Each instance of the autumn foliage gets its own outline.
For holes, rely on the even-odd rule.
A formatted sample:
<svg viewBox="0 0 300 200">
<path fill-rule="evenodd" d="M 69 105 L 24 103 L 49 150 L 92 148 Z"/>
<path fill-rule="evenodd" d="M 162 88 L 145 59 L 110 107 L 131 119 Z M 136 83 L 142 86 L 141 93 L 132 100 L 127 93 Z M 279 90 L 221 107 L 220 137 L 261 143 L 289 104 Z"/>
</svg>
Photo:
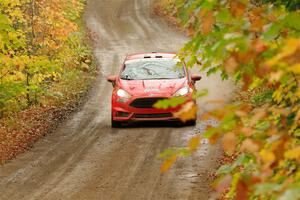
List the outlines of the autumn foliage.
<svg viewBox="0 0 300 200">
<path fill-rule="evenodd" d="M 89 81 L 92 77 L 93 68 L 90 48 L 88 45 L 88 38 L 83 26 L 81 18 L 85 4 L 85 0 L 0 0 L 0 164 L 5 161 L 24 151 L 42 136 L 50 131 L 54 127 L 56 123 L 74 108 L 76 99 L 85 91 Z"/>
<path fill-rule="evenodd" d="M 55 85 L 63 79 L 63 76 L 80 69 L 82 63 L 86 61 L 90 62 L 90 50 L 83 42 L 84 36 L 78 23 L 84 6 L 84 0 L 72 0 L 68 1 L 58 0 L 1 0 L 0 3 L 0 116 L 35 105 L 45 104 L 46 98 L 58 98 L 64 94 L 59 91 L 51 91 Z"/>
<path fill-rule="evenodd" d="M 214 144 L 219 142 L 227 155 L 235 155 L 232 161 L 220 167 L 217 173 L 218 177 L 214 187 L 228 199 L 300 199 L 300 110 L 300 22 L 299 1 L 245 0 L 163 0 L 160 4 L 167 15 L 172 16 L 186 29 L 191 38 L 179 55 L 190 66 L 196 65 L 209 74 L 220 71 L 223 79 L 232 78 L 240 89 L 240 94 L 247 93 L 252 94 L 247 98 L 240 98 L 224 108 L 207 113 L 203 118 L 212 118 L 220 120 L 219 127 L 209 127 L 202 136 Z M 194 144 L 199 137 L 193 139 L 190 143 Z"/>
</svg>

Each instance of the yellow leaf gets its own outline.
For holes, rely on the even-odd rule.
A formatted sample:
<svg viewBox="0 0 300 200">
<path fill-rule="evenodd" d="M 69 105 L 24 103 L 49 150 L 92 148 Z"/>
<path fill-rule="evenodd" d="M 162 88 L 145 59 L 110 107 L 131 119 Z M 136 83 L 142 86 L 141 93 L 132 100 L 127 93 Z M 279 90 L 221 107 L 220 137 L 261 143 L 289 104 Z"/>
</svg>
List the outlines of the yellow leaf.
<svg viewBox="0 0 300 200">
<path fill-rule="evenodd" d="M 300 63 L 298 63 L 296 64 L 292 66 L 291 66 L 289 70 L 297 74 L 300 74 Z"/>
<path fill-rule="evenodd" d="M 175 161 L 176 161 L 177 157 L 178 156 L 174 155 L 169 158 L 170 159 L 165 160 L 160 169 L 161 172 L 163 173 L 169 170 Z"/>
<path fill-rule="evenodd" d="M 296 159 L 300 158 L 300 146 L 297 147 L 286 152 L 285 152 L 284 156 L 286 157 L 284 158 L 291 159 Z"/>
<path fill-rule="evenodd" d="M 269 151 L 265 149 L 264 149 L 259 152 L 261 153 L 259 153 L 263 162 L 268 165 L 273 163 L 274 162 L 276 158 L 273 152 L 271 151 Z"/>
<path fill-rule="evenodd" d="M 295 120 L 297 122 L 299 122 L 300 118 L 300 110 L 298 110 L 296 115 Z"/>
<path fill-rule="evenodd" d="M 197 107 L 194 102 L 189 102 L 185 104 L 180 111 L 173 113 L 174 117 L 176 117 L 183 121 L 184 122 L 191 120 L 195 120 L 196 118 L 197 111 Z"/>
<path fill-rule="evenodd" d="M 193 152 L 193 151 L 197 150 L 198 147 L 200 143 L 201 138 L 198 134 L 198 136 L 196 136 L 190 139 L 188 144 L 189 150 Z"/>
<path fill-rule="evenodd" d="M 296 52 L 299 47 L 300 49 L 300 39 L 291 38 L 286 41 L 286 45 L 282 48 L 281 52 L 275 56 L 267 62 L 267 65 L 272 66 L 273 66 L 279 63 L 282 59 L 292 55 Z"/>
</svg>

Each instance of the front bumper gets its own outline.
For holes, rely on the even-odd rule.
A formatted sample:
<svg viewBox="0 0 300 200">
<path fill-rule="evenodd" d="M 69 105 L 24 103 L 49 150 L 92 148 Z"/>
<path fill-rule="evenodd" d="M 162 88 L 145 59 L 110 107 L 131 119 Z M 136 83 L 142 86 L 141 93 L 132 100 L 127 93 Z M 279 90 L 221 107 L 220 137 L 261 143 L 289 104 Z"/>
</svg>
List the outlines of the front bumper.
<svg viewBox="0 0 300 200">
<path fill-rule="evenodd" d="M 173 112 L 178 112 L 182 107 L 183 106 L 179 106 L 165 109 L 149 108 L 141 108 L 133 107 L 132 104 L 137 98 L 133 98 L 134 99 L 131 99 L 127 102 L 119 102 L 115 99 L 113 99 L 112 104 L 112 119 L 115 121 L 124 121 L 122 122 L 129 121 L 179 121 L 180 119 L 173 116 Z M 188 98 L 187 102 L 190 101 L 194 102 L 196 104 L 194 100 L 191 100 L 191 98 Z M 161 99 L 165 98 L 169 98 L 167 97 L 156 97 Z M 145 99 L 147 98 L 146 96 Z"/>
</svg>

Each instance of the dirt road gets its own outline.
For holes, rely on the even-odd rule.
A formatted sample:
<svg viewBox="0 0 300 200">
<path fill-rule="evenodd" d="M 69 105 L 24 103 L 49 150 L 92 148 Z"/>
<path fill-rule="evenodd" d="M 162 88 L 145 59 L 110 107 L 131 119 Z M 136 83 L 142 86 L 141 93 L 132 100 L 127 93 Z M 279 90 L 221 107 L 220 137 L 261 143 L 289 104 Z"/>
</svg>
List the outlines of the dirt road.
<svg viewBox="0 0 300 200">
<path fill-rule="evenodd" d="M 167 174 L 160 174 L 159 169 L 161 162 L 156 155 L 167 148 L 177 146 L 184 146 L 189 138 L 194 134 L 195 127 L 174 128 L 170 127 L 144 127 L 117 129 L 110 129 L 110 99 L 111 85 L 104 80 L 106 75 L 116 73 L 126 53 L 150 51 L 176 51 L 188 40 L 183 35 L 170 28 L 163 22 L 150 16 L 151 0 L 89 0 L 85 15 L 86 23 L 97 39 L 94 45 L 95 55 L 98 61 L 100 72 L 90 96 L 80 112 L 75 114 L 50 135 L 41 140 L 28 152 L 23 154 L 0 168 L 0 200 L 45 199 L 49 200 L 70 199 L 103 200 L 126 199 L 130 200 L 141 199 L 209 199 L 209 173 L 213 171 L 220 153 L 217 147 L 210 147 L 205 141 L 197 153 L 190 158 L 179 160 L 173 168 Z M 200 106 L 207 109 L 215 106 L 209 106 L 202 103 L 209 99 L 220 99 L 229 100 L 232 92 L 232 86 L 230 82 L 222 82 L 218 76 L 213 76 L 209 78 L 204 77 L 197 87 L 202 88 L 209 88 L 210 95 L 199 102 Z M 198 122 L 197 127 L 203 129 L 203 123 Z"/>
</svg>

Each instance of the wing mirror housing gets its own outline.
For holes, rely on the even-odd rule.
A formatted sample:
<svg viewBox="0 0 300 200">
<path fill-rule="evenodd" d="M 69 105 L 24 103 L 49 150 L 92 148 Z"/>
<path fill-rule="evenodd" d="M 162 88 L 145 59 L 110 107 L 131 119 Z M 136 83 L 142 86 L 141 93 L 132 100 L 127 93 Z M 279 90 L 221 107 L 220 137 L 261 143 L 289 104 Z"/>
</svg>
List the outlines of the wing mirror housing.
<svg viewBox="0 0 300 200">
<path fill-rule="evenodd" d="M 110 75 L 106 77 L 107 81 L 112 83 L 113 86 L 115 86 L 117 78 L 117 75 Z"/>
<path fill-rule="evenodd" d="M 192 74 L 191 76 L 191 80 L 195 83 L 195 82 L 200 80 L 203 78 L 198 74 Z"/>
</svg>

